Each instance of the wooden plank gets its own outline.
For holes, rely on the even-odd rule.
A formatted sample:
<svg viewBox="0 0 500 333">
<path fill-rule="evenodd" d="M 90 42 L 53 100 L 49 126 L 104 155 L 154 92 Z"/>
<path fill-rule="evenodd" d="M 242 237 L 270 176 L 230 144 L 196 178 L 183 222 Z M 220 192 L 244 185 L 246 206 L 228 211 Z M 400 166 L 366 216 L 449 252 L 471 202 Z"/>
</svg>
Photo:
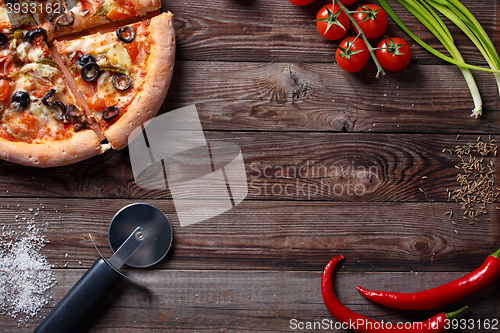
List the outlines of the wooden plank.
<svg viewBox="0 0 500 333">
<path fill-rule="evenodd" d="M 125 280 L 121 283 L 79 330 L 79 332 L 160 332 L 179 332 L 183 331 L 196 332 L 285 332 L 294 331 L 293 326 L 299 323 L 324 321 L 335 326 L 335 321 L 325 308 L 320 291 L 321 271 L 311 272 L 214 271 L 158 270 L 135 270 L 131 276 L 144 282 L 145 286 L 136 285 Z M 343 303 L 351 309 L 373 319 L 393 323 L 425 320 L 440 311 L 452 311 L 467 303 L 471 308 L 459 318 L 481 321 L 498 319 L 499 311 L 498 295 L 500 290 L 495 284 L 476 294 L 454 304 L 442 308 L 425 311 L 400 311 L 388 309 L 369 302 L 355 290 L 355 285 L 372 286 L 408 291 L 439 285 L 462 276 L 463 272 L 435 273 L 404 272 L 400 273 L 356 273 L 349 270 L 352 261 L 347 260 L 339 265 L 335 276 L 336 292 Z M 57 275 L 58 283 L 52 290 L 53 300 L 27 327 L 17 327 L 16 320 L 4 316 L 0 317 L 3 329 L 9 332 L 22 332 L 31 331 L 52 307 L 66 293 L 82 274 L 83 270 L 60 270 Z M 485 332 L 491 330 L 479 329 L 475 328 L 470 332 Z M 345 332 L 350 332 L 346 330 L 334 330 Z"/>
<path fill-rule="evenodd" d="M 454 150 L 456 145 L 464 145 L 477 140 L 478 136 L 464 135 L 457 139 L 457 135 L 428 135 L 325 133 L 308 133 L 216 132 L 206 132 L 209 142 L 232 142 L 240 147 L 245 161 L 249 193 L 248 200 L 315 200 L 364 202 L 371 201 L 385 202 L 418 201 L 448 201 L 447 187 L 452 190 L 459 188 L 456 177 L 459 172 L 455 167 L 461 162 L 457 155 L 452 155 L 443 149 Z M 139 187 L 134 180 L 127 150 L 118 152 L 109 152 L 81 163 L 65 167 L 52 169 L 34 169 L 0 161 L 0 195 L 4 197 L 65 197 L 160 199 L 171 198 L 170 190 L 150 190 Z M 486 157 L 484 165 L 492 161 L 492 157 Z M 491 136 L 483 136 L 482 141 L 487 142 Z"/>
<path fill-rule="evenodd" d="M 359 73 L 346 73 L 335 64 L 285 62 L 271 63 L 192 62 L 176 61 L 173 82 L 160 114 L 191 104 L 196 104 L 205 130 L 256 131 L 289 131 L 414 133 L 499 133 L 499 95 L 495 80 L 491 73 L 473 72 L 483 100 L 483 116 L 478 119 L 470 116 L 474 105 L 467 85 L 461 73 L 456 66 L 411 65 L 401 72 L 389 73 L 383 77 L 375 78 L 376 68 L 372 64 Z"/>
<path fill-rule="evenodd" d="M 345 203 L 306 201 L 301 202 L 245 201 L 230 211 L 200 223 L 185 227 L 180 227 L 173 202 L 169 200 L 140 200 L 158 206 L 171 220 L 174 231 L 174 242 L 167 258 L 157 265 L 155 269 L 226 269 L 287 270 L 321 270 L 334 255 L 343 254 L 350 259 L 352 271 L 470 271 L 480 266 L 487 256 L 499 247 L 498 210 L 493 209 L 472 226 L 458 217 L 456 226 L 445 212 L 452 210 L 460 216 L 458 205 L 453 203 Z M 26 221 L 34 221 L 50 243 L 42 251 L 55 268 L 87 268 L 99 257 L 90 238 L 89 233 L 106 259 L 112 254 L 108 244 L 107 232 L 110 221 L 116 212 L 135 200 L 67 199 L 45 199 L 6 199 L 0 211 L 0 222 L 8 230 L 26 227 Z"/>
<path fill-rule="evenodd" d="M 184 0 L 164 2 L 163 9 L 174 13 L 178 49 L 177 56 L 179 60 L 223 61 L 254 61 L 333 62 L 335 49 L 337 41 L 329 41 L 320 36 L 316 29 L 314 19 L 319 8 L 330 1 L 323 0 L 301 8 L 279 0 L 265 1 L 261 0 L 236 2 L 220 0 L 212 1 L 208 4 L 201 4 Z M 495 44 L 498 45 L 497 14 L 497 2 L 490 2 L 487 6 L 480 2 L 468 0 L 463 2 L 481 23 Z M 400 5 L 395 1 L 389 1 L 391 5 L 404 23 L 418 36 L 427 43 L 445 53 L 444 49 L 430 33 Z M 411 44 L 413 56 L 412 63 L 444 63 L 411 40 L 391 19 L 386 35 L 403 37 Z M 448 22 L 456 43 L 467 61 L 474 64 L 486 64 L 480 54 L 465 35 Z M 356 35 L 351 28 L 348 35 Z M 365 1 L 364 3 L 378 3 L 375 1 Z"/>
</svg>

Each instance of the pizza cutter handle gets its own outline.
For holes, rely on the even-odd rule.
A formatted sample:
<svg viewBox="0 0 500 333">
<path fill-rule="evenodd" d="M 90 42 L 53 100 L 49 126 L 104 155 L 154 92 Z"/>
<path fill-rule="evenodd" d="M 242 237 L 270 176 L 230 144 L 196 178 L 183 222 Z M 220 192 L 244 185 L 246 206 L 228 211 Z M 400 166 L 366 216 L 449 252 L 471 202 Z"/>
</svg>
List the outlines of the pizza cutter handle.
<svg viewBox="0 0 500 333">
<path fill-rule="evenodd" d="M 74 332 L 78 325 L 87 317 L 121 280 L 123 276 L 108 265 L 103 258 L 98 258 L 90 268 L 36 328 L 33 333 L 56 333 Z"/>
</svg>

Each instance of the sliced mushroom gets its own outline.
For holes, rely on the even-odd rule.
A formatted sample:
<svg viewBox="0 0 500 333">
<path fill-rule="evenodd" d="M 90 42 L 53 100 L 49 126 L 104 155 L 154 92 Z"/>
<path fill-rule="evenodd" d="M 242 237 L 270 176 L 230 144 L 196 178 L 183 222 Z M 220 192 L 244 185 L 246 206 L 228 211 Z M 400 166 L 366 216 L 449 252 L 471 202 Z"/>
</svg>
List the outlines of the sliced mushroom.
<svg viewBox="0 0 500 333">
<path fill-rule="evenodd" d="M 68 12 L 54 19 L 54 22 L 56 29 L 63 29 L 68 27 L 72 25 L 74 21 L 74 13 L 72 12 Z"/>
<path fill-rule="evenodd" d="M 67 104 L 66 106 L 66 110 L 65 117 L 66 121 L 71 123 L 74 124 L 86 124 L 86 119 L 84 113 L 79 108 L 72 104 Z"/>
</svg>

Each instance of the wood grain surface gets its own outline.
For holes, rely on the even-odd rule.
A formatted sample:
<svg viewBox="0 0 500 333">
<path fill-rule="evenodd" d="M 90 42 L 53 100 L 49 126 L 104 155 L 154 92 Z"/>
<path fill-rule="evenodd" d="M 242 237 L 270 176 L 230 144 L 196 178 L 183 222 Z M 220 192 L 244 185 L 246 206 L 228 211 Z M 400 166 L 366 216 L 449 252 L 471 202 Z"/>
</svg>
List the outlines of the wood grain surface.
<svg viewBox="0 0 500 333">
<path fill-rule="evenodd" d="M 459 69 L 433 56 L 411 41 L 412 61 L 404 71 L 375 78 L 376 68 L 372 60 L 361 73 L 344 73 L 334 61 L 336 42 L 324 40 L 317 32 L 314 21 L 317 10 L 329 1 L 318 0 L 302 8 L 283 0 L 215 0 L 211 2 L 164 0 L 162 9 L 174 13 L 177 47 L 174 77 L 160 114 L 195 103 L 208 143 L 229 142 L 241 148 L 247 176 L 248 197 L 230 211 L 193 226 L 181 227 L 169 186 L 155 191 L 141 188 L 134 179 L 128 150 L 112 151 L 74 165 L 48 169 L 34 169 L 0 161 L 0 227 L 10 231 L 25 228 L 27 220 L 34 222 L 49 242 L 41 251 L 56 272 L 57 284 L 49 291 L 52 298 L 39 315 L 20 325 L 19 319 L 0 314 L 0 332 L 31 332 L 99 256 L 91 239 L 106 259 L 113 255 L 106 236 L 111 219 L 120 208 L 135 202 L 147 202 L 160 208 L 171 219 L 174 235 L 173 247 L 163 261 L 147 269 L 124 268 L 123 272 L 135 280 L 124 280 L 84 324 L 77 333 L 145 332 L 349 332 L 333 328 L 300 329 L 293 324 L 336 323 L 323 304 L 320 289 L 321 272 L 330 259 L 342 253 L 347 258 L 339 264 L 335 278 L 336 294 L 349 308 L 371 318 L 395 323 L 425 320 L 440 311 L 453 311 L 466 304 L 471 308 L 459 317 L 475 323 L 473 328 L 451 330 L 455 332 L 492 332 L 483 323 L 500 319 L 500 292 L 498 282 L 456 304 L 425 311 L 396 311 L 369 302 L 354 289 L 358 285 L 376 290 L 415 291 L 431 288 L 465 275 L 480 265 L 500 245 L 499 203 L 486 204 L 488 212 L 475 220 L 463 215 L 460 204 L 450 199 L 448 192 L 460 188 L 457 180 L 459 157 L 454 151 L 456 146 L 499 139 L 499 94 L 493 74 L 473 71 L 484 103 L 484 114 L 478 119 L 469 116 L 474 103 Z M 462 1 L 479 20 L 495 44 L 499 45 L 498 1 Z M 467 63 L 486 67 L 486 63 L 469 40 L 454 27 L 449 28 Z M 443 50 L 436 40 L 395 1 L 388 1 L 411 30 L 436 49 Z M 391 21 L 386 34 L 411 40 Z M 497 180 L 498 158 L 489 154 L 483 163 L 493 163 L 493 177 Z"/>
</svg>

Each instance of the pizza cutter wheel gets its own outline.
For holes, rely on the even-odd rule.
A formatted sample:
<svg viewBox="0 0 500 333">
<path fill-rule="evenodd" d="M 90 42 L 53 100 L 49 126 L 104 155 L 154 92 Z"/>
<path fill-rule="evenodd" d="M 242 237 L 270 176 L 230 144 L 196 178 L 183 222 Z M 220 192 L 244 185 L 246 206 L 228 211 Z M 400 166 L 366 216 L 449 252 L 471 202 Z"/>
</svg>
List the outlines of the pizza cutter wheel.
<svg viewBox="0 0 500 333">
<path fill-rule="evenodd" d="M 137 268 L 151 266 L 162 260 L 169 250 L 172 243 L 173 234 L 169 220 L 164 213 L 154 206 L 143 203 L 135 203 L 123 208 L 113 217 L 108 230 L 108 240 L 114 255 L 107 261 L 101 257 L 95 261 L 89 269 L 45 318 L 34 331 L 33 333 L 74 332 L 80 322 L 86 318 L 123 278 L 123 274 L 118 271 L 125 264 Z"/>
</svg>

